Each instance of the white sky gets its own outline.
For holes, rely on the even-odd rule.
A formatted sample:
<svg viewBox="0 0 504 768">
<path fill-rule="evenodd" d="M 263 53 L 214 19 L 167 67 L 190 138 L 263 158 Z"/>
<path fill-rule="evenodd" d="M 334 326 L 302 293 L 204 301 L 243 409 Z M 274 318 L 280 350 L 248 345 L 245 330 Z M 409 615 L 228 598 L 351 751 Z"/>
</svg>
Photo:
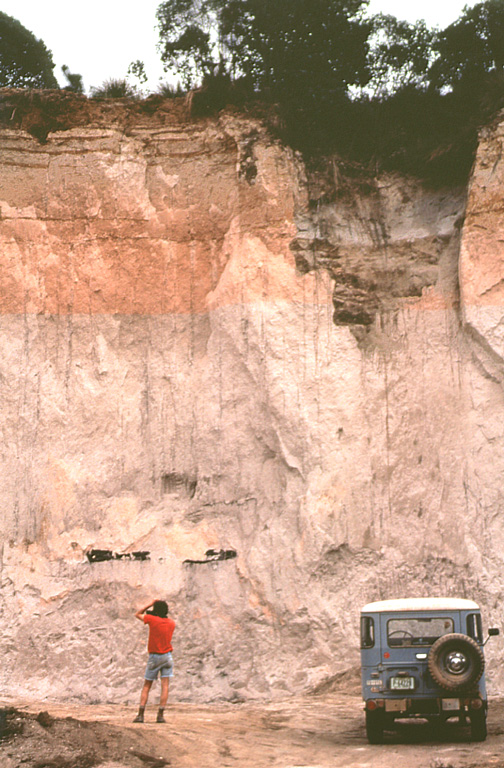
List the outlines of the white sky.
<svg viewBox="0 0 504 768">
<path fill-rule="evenodd" d="M 82 74 L 86 91 L 92 86 L 100 86 L 107 78 L 125 78 L 130 63 L 138 59 L 143 60 L 149 80 L 148 85 L 149 90 L 155 90 L 160 81 L 167 80 L 156 47 L 158 36 L 155 30 L 155 12 L 161 0 L 93 0 L 78 2 L 74 0 L 0 0 L 0 10 L 18 20 L 51 50 L 56 66 L 54 72 L 61 85 L 66 85 L 66 81 L 61 72 L 61 66 L 66 64 L 72 73 Z M 465 5 L 473 6 L 477 0 L 370 0 L 369 9 L 371 13 L 384 12 L 412 22 L 422 18 L 431 26 L 445 27 L 458 18 Z"/>
</svg>

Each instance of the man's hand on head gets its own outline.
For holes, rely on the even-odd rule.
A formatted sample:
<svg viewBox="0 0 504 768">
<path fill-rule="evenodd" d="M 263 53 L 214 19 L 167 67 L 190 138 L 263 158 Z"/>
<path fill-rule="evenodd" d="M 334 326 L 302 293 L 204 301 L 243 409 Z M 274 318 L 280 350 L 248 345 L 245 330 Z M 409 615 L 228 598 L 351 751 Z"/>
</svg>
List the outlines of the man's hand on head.
<svg viewBox="0 0 504 768">
<path fill-rule="evenodd" d="M 148 605 L 147 605 L 143 608 L 136 611 L 135 616 L 138 619 L 143 622 L 143 616 L 147 610 L 153 606 L 156 601 L 155 599 L 148 603 Z"/>
</svg>

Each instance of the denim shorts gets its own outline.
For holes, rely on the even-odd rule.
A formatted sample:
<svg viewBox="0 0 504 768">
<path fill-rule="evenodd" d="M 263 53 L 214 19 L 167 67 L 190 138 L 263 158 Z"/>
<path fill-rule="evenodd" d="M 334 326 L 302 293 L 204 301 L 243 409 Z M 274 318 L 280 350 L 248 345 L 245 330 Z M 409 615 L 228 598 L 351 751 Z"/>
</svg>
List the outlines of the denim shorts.
<svg viewBox="0 0 504 768">
<path fill-rule="evenodd" d="M 159 673 L 162 678 L 165 677 L 169 678 L 173 676 L 173 661 L 172 652 L 163 654 L 149 653 L 148 661 L 144 677 L 146 680 L 153 681 L 157 679 Z"/>
</svg>

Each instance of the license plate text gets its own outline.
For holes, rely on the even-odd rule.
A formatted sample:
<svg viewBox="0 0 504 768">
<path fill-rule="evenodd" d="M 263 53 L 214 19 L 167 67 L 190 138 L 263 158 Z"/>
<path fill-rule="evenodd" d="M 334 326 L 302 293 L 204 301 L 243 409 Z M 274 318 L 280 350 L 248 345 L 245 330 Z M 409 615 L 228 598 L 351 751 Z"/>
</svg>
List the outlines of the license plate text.
<svg viewBox="0 0 504 768">
<path fill-rule="evenodd" d="M 415 690 L 415 679 L 412 677 L 391 677 L 390 680 L 390 690 Z"/>
</svg>

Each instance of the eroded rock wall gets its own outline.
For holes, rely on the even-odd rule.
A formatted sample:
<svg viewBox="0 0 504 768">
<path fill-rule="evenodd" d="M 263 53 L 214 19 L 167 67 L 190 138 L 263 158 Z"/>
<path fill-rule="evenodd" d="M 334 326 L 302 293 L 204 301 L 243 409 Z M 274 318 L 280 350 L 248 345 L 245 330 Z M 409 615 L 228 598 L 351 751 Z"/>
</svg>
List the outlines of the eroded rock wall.
<svg viewBox="0 0 504 768">
<path fill-rule="evenodd" d="M 152 125 L 147 119 L 128 129 L 85 126 L 50 134 L 43 145 L 24 132 L 4 129 L 0 134 L 1 203 L 0 338 L 2 557 L 2 631 L 5 662 L 0 673 L 0 690 L 92 701 L 136 701 L 145 657 L 146 630 L 133 619 L 134 610 L 156 595 L 167 598 L 177 623 L 174 698 L 203 700 L 277 696 L 312 688 L 358 666 L 358 608 L 370 599 L 421 594 L 465 596 L 481 601 L 489 623 L 499 623 L 502 588 L 501 504 L 503 399 L 500 350 L 495 348 L 501 304 L 492 303 L 492 335 L 472 320 L 485 270 L 477 267 L 478 210 L 488 211 L 485 159 L 476 165 L 464 227 L 466 190 L 426 191 L 417 183 L 394 177 L 380 178 L 365 189 L 334 174 L 331 198 L 318 190 L 297 156 L 271 139 L 260 121 L 223 114 L 219 119 Z M 498 209 L 485 223 L 490 263 L 500 227 Z M 503 683 L 495 646 L 489 674 L 495 687 Z M 114 559 L 90 562 L 86 554 L 95 548 L 114 553 Z M 488 143 L 503 141 L 498 131 L 482 138 L 481 158 Z"/>
</svg>

